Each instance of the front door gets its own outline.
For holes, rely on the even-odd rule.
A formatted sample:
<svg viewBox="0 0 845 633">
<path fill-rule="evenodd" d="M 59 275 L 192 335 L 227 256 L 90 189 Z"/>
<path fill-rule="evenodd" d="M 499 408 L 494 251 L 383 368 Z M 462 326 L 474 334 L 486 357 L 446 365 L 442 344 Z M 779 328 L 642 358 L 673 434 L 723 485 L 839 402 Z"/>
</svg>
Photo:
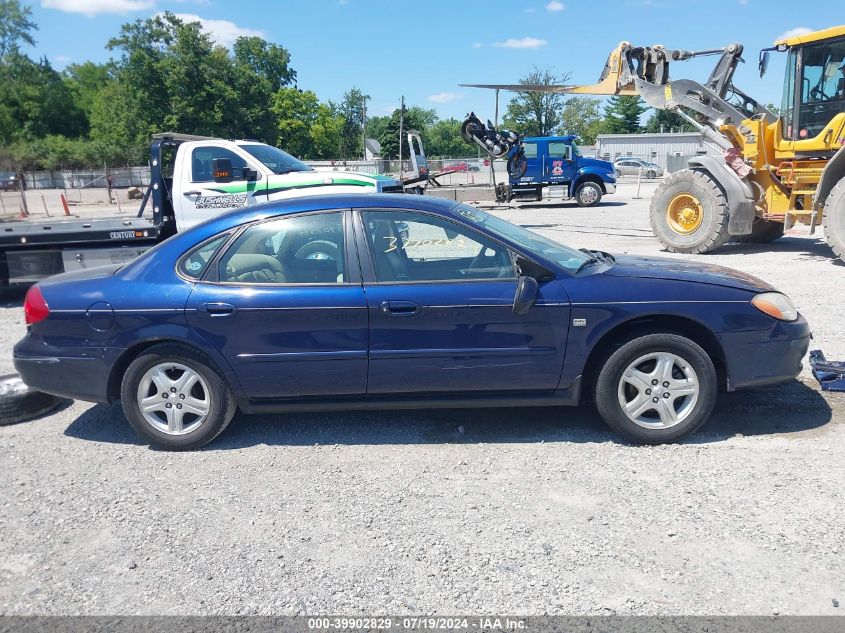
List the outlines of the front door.
<svg viewBox="0 0 845 633">
<path fill-rule="evenodd" d="M 543 164 L 544 141 L 524 141 L 522 147 L 522 151 L 526 160 L 526 170 L 524 175 L 520 178 L 516 180 L 513 184 L 526 183 L 539 183 L 544 181 Z"/>
<path fill-rule="evenodd" d="M 546 161 L 546 171 L 547 181 L 554 184 L 562 184 L 571 182 L 574 177 L 576 170 L 576 165 L 572 151 L 572 146 L 566 142 L 558 141 L 548 141 L 548 157 Z"/>
<path fill-rule="evenodd" d="M 212 264 L 191 295 L 186 307 L 188 321 L 198 334 L 228 361 L 248 398 L 294 398 L 328 396 L 362 396 L 366 390 L 367 368 L 367 308 L 357 266 L 347 249 L 348 212 L 334 211 L 271 220 L 250 225 Z M 201 269 L 203 258 L 198 258 L 196 268 Z M 190 254 L 186 260 L 193 265 Z"/>
<path fill-rule="evenodd" d="M 559 281 L 543 283 L 537 305 L 522 317 L 512 311 L 516 280 L 512 254 L 507 247 L 462 224 L 416 211 L 362 210 L 356 225 L 365 278 L 364 285 L 370 319 L 370 353 L 368 395 L 426 394 L 454 394 L 551 391 L 557 387 L 563 363 L 569 316 L 568 300 Z"/>
<path fill-rule="evenodd" d="M 267 201 L 267 179 L 256 166 L 250 163 L 241 155 L 227 148 L 213 145 L 200 145 L 191 150 L 190 170 L 183 170 L 183 180 L 174 196 L 173 204 L 176 211 L 179 230 L 183 230 L 206 220 L 223 211 Z M 228 182 L 216 182 L 212 173 L 213 159 L 230 159 L 232 166 L 232 180 Z M 250 178 L 245 177 L 245 169 L 251 172 Z"/>
</svg>

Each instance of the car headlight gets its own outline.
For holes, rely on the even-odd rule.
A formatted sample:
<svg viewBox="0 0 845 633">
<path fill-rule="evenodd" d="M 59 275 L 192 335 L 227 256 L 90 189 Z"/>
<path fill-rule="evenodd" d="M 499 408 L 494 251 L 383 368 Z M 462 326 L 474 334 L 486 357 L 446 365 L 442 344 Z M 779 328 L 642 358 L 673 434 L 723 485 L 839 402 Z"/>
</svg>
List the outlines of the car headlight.
<svg viewBox="0 0 845 633">
<path fill-rule="evenodd" d="M 776 319 L 786 321 L 795 321 L 798 317 L 798 312 L 791 300 L 786 296 L 778 292 L 769 292 L 756 295 L 751 301 L 754 306 L 761 311 Z"/>
</svg>

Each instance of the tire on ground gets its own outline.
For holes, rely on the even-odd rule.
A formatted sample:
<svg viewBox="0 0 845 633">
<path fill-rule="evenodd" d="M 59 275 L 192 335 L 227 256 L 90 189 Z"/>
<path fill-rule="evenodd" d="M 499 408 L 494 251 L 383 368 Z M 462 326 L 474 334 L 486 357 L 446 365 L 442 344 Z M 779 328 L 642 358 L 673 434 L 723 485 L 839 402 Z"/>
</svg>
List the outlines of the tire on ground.
<svg viewBox="0 0 845 633">
<path fill-rule="evenodd" d="M 574 197 L 579 207 L 589 207 L 596 206 L 600 201 L 603 194 L 601 186 L 592 181 L 584 181 L 576 189 Z"/>
<path fill-rule="evenodd" d="M 752 227 L 752 231 L 749 235 L 735 236 L 733 238 L 736 242 L 743 243 L 769 243 L 783 237 L 785 226 L 783 222 L 772 221 L 759 218 L 755 218 Z"/>
<path fill-rule="evenodd" d="M 594 397 L 597 410 L 608 426 L 628 439 L 638 443 L 658 444 L 676 441 L 696 431 L 709 419 L 717 398 L 718 384 L 717 374 L 711 358 L 697 343 L 681 335 L 666 333 L 654 333 L 637 337 L 617 348 L 604 358 L 595 383 Z M 628 366 L 641 356 L 656 352 L 669 352 L 688 362 L 698 376 L 699 388 L 698 399 L 689 415 L 677 425 L 662 429 L 644 428 L 627 417 L 619 401 L 619 384 Z"/>
<path fill-rule="evenodd" d="M 164 449 L 178 451 L 196 449 L 212 441 L 226 429 L 236 412 L 237 404 L 221 373 L 207 357 L 193 349 L 174 344 L 160 344 L 145 350 L 128 367 L 123 377 L 121 385 L 121 400 L 125 414 L 130 424 L 139 435 L 150 443 Z M 183 435 L 169 435 L 158 430 L 145 420 L 138 405 L 137 394 L 139 383 L 147 371 L 156 365 L 169 362 L 179 363 L 198 373 L 207 382 L 209 389 L 209 412 L 205 421 L 195 430 Z"/>
<path fill-rule="evenodd" d="M 825 202 L 823 214 L 824 216 L 823 223 L 826 239 L 834 254 L 841 260 L 845 261 L 845 179 L 838 182 L 831 190 Z"/>
<path fill-rule="evenodd" d="M 18 374 L 8 374 L 0 376 L 0 426 L 9 425 L 39 417 L 56 409 L 67 400 L 62 398 L 34 390 L 24 384 Z"/>
<path fill-rule="evenodd" d="M 710 252 L 724 245 L 730 238 L 728 231 L 729 214 L 726 196 L 716 182 L 707 172 L 699 170 L 681 170 L 671 174 L 657 188 L 652 198 L 650 209 L 650 217 L 653 233 L 669 252 L 697 254 Z M 684 193 L 693 194 L 699 201 L 702 208 L 702 217 L 700 225 L 690 233 L 681 233 L 672 228 L 668 221 L 668 207 L 674 198 Z"/>
</svg>

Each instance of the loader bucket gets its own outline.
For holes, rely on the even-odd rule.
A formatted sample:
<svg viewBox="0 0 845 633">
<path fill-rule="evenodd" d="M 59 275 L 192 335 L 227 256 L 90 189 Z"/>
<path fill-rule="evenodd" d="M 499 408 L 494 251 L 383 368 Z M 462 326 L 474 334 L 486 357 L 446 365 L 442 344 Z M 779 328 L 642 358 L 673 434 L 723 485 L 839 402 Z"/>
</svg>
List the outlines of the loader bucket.
<svg viewBox="0 0 845 633">
<path fill-rule="evenodd" d="M 598 83 L 590 85 L 559 85 L 537 84 L 459 84 L 463 87 L 470 87 L 523 92 L 541 92 L 561 94 L 615 95 L 638 95 L 632 81 L 622 84 L 631 74 L 624 72 L 626 62 L 625 53 L 631 48 L 629 42 L 621 42 L 609 55 Z"/>
</svg>

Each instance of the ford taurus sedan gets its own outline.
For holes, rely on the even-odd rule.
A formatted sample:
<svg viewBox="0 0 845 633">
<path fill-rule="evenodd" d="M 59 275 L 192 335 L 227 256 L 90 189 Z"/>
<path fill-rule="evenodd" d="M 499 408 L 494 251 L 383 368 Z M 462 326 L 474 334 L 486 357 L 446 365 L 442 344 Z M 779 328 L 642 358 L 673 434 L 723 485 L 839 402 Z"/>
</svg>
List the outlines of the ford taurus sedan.
<svg viewBox="0 0 845 633">
<path fill-rule="evenodd" d="M 246 208 L 225 214 L 167 240 L 129 264 L 62 274 L 32 286 L 24 302 L 28 334 L 14 347 L 15 364 L 25 383 L 44 392 L 95 402 L 121 401 L 130 425 L 151 444 L 174 450 L 198 448 L 223 432 L 238 408 L 245 413 L 286 411 L 501 406 L 573 405 L 591 400 L 609 426 L 634 442 L 658 443 L 676 440 L 698 429 L 709 418 L 719 391 L 784 382 L 798 374 L 810 337 L 809 327 L 788 298 L 761 280 L 730 269 L 679 260 L 643 258 L 570 248 L 469 206 L 428 197 L 385 194 L 311 197 Z"/>
</svg>

